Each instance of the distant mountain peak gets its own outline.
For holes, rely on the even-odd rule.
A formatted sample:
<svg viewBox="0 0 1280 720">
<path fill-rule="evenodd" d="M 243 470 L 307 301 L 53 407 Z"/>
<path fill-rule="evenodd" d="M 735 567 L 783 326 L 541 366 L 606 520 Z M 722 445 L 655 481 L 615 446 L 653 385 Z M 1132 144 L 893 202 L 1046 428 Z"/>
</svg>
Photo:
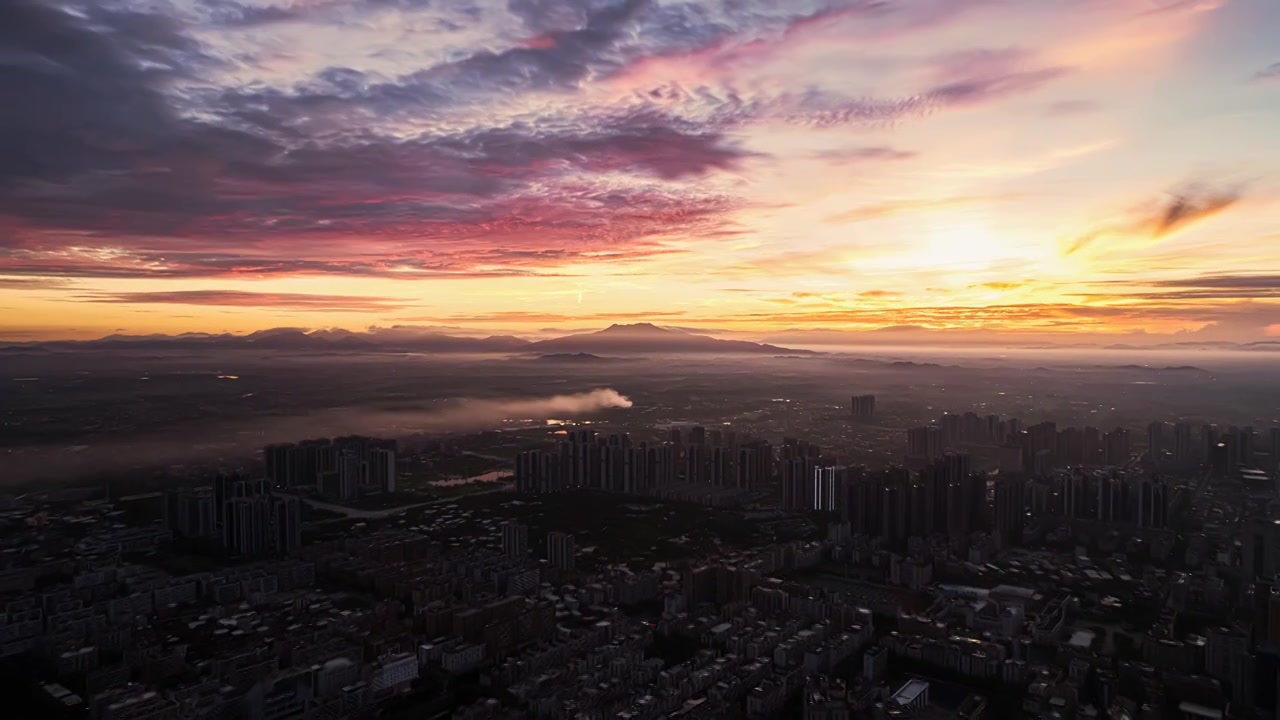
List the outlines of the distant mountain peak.
<svg viewBox="0 0 1280 720">
<path fill-rule="evenodd" d="M 660 327 L 648 322 L 640 322 L 642 323 L 624 324 L 614 323 L 600 332 L 600 334 L 657 334 L 666 335 L 681 334 L 676 331 Z"/>
<path fill-rule="evenodd" d="M 666 328 L 647 322 L 630 324 L 614 324 L 602 330 L 564 336 L 532 343 L 528 349 L 558 355 L 585 354 L 603 355 L 669 353 L 771 353 L 813 354 L 809 351 L 789 349 L 771 345 L 737 340 L 726 340 L 676 329 Z"/>
</svg>

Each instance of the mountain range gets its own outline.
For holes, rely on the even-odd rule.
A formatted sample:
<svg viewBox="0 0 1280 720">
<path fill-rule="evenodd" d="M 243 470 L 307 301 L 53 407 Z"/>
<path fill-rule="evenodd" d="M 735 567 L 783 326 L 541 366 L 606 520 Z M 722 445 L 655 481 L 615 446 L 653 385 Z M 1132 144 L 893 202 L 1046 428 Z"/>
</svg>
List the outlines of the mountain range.
<svg viewBox="0 0 1280 720">
<path fill-rule="evenodd" d="M 659 327 L 650 323 L 613 324 L 603 330 L 535 341 L 508 335 L 468 337 L 407 326 L 376 328 L 361 332 L 338 329 L 273 328 L 242 335 L 193 333 L 173 335 L 110 335 L 96 340 L 13 343 L 0 348 L 0 352 L 24 352 L 92 350 L 203 351 L 226 349 L 309 352 L 529 353 L 554 356 L 612 354 L 632 355 L 705 353 L 714 354 L 815 354 L 809 351 L 739 340 L 724 340 L 679 329 Z"/>
</svg>

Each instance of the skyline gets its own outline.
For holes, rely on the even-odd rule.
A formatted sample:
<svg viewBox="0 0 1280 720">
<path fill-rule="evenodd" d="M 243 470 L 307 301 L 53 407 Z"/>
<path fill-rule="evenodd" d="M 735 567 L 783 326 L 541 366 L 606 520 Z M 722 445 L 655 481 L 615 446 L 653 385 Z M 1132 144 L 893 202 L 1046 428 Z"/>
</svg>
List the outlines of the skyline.
<svg viewBox="0 0 1280 720">
<path fill-rule="evenodd" d="M 707 3 L 512 0 L 494 3 L 428 3 L 415 0 L 63 3 L 17 0 L 0 7 L 0 89 L 26 100 L 0 115 L 0 341 L 87 338 L 115 333 L 246 332 L 281 326 L 348 328 L 424 325 L 480 334 L 574 331 L 632 322 L 766 336 L 783 330 L 869 332 L 912 325 L 971 340 L 1255 341 L 1280 338 L 1280 147 L 1267 132 L 1280 112 L 1280 56 L 1255 29 L 1280 23 L 1280 7 L 1262 0 L 1082 0 L 1045 6 L 1003 0 L 771 3 L 734 0 Z"/>
</svg>

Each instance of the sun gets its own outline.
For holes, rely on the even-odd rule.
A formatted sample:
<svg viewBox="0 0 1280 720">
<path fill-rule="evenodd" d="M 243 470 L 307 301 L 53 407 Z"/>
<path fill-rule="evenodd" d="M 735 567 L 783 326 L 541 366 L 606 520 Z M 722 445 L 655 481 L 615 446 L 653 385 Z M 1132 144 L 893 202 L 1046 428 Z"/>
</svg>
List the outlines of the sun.
<svg viewBox="0 0 1280 720">
<path fill-rule="evenodd" d="M 983 222 L 965 219 L 961 220 L 932 222 L 925 231 L 923 242 L 906 252 L 911 264 L 916 267 L 986 267 L 995 262 L 1008 258 L 1014 254 L 1010 245 Z"/>
</svg>

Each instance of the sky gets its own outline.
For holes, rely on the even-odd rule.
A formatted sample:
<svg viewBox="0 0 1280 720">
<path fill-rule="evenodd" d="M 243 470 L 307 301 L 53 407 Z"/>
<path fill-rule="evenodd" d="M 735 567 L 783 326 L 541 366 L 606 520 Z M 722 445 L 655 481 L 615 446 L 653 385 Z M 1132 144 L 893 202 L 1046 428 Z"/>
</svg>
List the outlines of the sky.
<svg viewBox="0 0 1280 720">
<path fill-rule="evenodd" d="M 0 340 L 88 338 L 114 333 L 247 332 L 278 326 L 353 329 L 414 325 L 472 334 L 534 334 L 640 321 L 726 333 L 873 336 L 906 332 L 937 338 L 1255 342 L 1280 339 L 1280 48 L 1280 3 L 1268 0 L 283 0 L 7 0 L 0 5 Z"/>
</svg>

